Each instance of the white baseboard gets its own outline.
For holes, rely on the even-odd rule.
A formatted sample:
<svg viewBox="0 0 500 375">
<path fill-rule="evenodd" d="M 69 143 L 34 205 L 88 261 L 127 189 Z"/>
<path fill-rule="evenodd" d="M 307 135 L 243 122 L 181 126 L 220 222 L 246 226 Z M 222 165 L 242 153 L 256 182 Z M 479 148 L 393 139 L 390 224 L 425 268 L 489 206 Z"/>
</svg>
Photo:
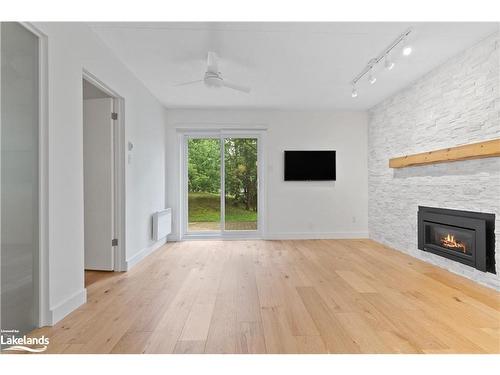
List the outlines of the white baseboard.
<svg viewBox="0 0 500 375">
<path fill-rule="evenodd" d="M 172 234 L 167 237 L 169 243 L 170 242 L 176 242 L 180 241 L 180 236 L 176 234 Z"/>
<path fill-rule="evenodd" d="M 271 233 L 263 234 L 260 239 L 269 240 L 285 240 L 316 239 L 365 239 L 369 238 L 368 231 L 362 231 L 358 232 L 297 232 L 291 232 Z M 169 237 L 169 241 L 174 242 L 182 240 L 177 235 Z M 224 239 L 225 240 L 229 238 L 214 237 L 214 239 L 220 240 Z M 256 238 L 248 238 L 250 241 Z M 189 240 L 193 240 L 193 238 L 189 238 Z M 208 238 L 204 238 L 205 241 Z"/>
<path fill-rule="evenodd" d="M 165 244 L 167 242 L 166 238 L 163 239 L 158 241 L 148 247 L 143 249 L 138 253 L 130 258 L 126 260 L 126 271 L 128 271 L 142 260 Z"/>
<path fill-rule="evenodd" d="M 50 312 L 47 320 L 48 320 L 52 326 L 61 320 L 70 313 L 86 302 L 87 296 L 86 288 L 80 291 L 79 291 L 66 299 L 53 308 L 50 309 Z M 166 239 L 163 239 L 144 249 L 134 256 L 126 261 L 126 270 L 129 270 L 147 256 L 162 246 L 166 243 Z"/>
<path fill-rule="evenodd" d="M 49 320 L 51 323 L 51 325 L 56 325 L 55 324 L 80 306 L 86 303 L 87 295 L 86 289 L 83 289 L 74 294 L 66 299 L 50 310 L 50 315 Z"/>
<path fill-rule="evenodd" d="M 364 232 L 301 232 L 293 232 L 271 233 L 267 233 L 263 238 L 270 240 L 291 240 L 298 239 L 296 240 L 304 239 L 302 240 L 311 239 L 357 239 L 364 238 L 362 239 L 369 238 L 368 231 Z"/>
</svg>

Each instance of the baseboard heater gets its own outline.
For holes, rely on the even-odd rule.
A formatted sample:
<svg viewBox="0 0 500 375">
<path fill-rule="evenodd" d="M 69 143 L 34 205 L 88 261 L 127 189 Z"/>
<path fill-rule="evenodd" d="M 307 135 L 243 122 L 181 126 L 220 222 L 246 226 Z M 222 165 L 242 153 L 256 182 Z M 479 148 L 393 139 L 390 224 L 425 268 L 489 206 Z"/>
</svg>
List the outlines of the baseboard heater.
<svg viewBox="0 0 500 375">
<path fill-rule="evenodd" d="M 152 226 L 152 236 L 153 240 L 158 241 L 167 237 L 167 235 L 171 233 L 171 217 L 172 219 L 171 211 L 171 207 L 163 210 L 155 212 L 152 218 L 153 223 Z"/>
</svg>

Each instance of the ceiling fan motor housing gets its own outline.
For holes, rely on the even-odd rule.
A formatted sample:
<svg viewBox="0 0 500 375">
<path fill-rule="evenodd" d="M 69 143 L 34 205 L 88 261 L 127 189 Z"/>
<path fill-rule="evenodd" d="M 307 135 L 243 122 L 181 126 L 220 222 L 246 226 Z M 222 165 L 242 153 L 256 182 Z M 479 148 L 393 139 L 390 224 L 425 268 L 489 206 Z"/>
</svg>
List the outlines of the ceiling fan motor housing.
<svg viewBox="0 0 500 375">
<path fill-rule="evenodd" d="M 221 73 L 215 73 L 207 71 L 205 74 L 204 79 L 204 83 L 205 83 L 207 87 L 214 88 L 221 87 L 223 86 L 222 82 L 223 80 L 220 74 Z"/>
</svg>

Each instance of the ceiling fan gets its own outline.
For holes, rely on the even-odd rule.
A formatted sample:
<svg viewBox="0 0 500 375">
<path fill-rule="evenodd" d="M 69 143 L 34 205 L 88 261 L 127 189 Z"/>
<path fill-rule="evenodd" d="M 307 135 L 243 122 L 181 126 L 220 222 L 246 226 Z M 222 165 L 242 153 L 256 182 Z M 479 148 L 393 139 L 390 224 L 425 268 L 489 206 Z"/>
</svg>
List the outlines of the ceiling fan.
<svg viewBox="0 0 500 375">
<path fill-rule="evenodd" d="M 194 84 L 201 82 L 204 82 L 205 86 L 212 88 L 216 88 L 225 87 L 240 91 L 242 92 L 249 93 L 251 89 L 250 87 L 232 82 L 226 80 L 222 77 L 221 73 L 218 68 L 218 57 L 216 53 L 209 50 L 207 60 L 207 69 L 204 75 L 203 79 L 181 83 L 174 86 L 182 86 Z"/>
</svg>

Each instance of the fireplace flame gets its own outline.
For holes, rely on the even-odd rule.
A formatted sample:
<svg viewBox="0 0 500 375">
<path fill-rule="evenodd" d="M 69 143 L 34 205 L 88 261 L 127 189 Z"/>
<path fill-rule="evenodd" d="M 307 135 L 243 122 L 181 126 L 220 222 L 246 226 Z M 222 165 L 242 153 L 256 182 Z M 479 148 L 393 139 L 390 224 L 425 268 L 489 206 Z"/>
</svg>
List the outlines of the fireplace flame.
<svg viewBox="0 0 500 375">
<path fill-rule="evenodd" d="M 456 240 L 455 239 L 454 235 L 448 234 L 446 236 L 441 238 L 441 245 L 448 248 L 453 249 L 461 250 L 464 253 L 466 253 L 466 245 L 460 241 Z"/>
</svg>

